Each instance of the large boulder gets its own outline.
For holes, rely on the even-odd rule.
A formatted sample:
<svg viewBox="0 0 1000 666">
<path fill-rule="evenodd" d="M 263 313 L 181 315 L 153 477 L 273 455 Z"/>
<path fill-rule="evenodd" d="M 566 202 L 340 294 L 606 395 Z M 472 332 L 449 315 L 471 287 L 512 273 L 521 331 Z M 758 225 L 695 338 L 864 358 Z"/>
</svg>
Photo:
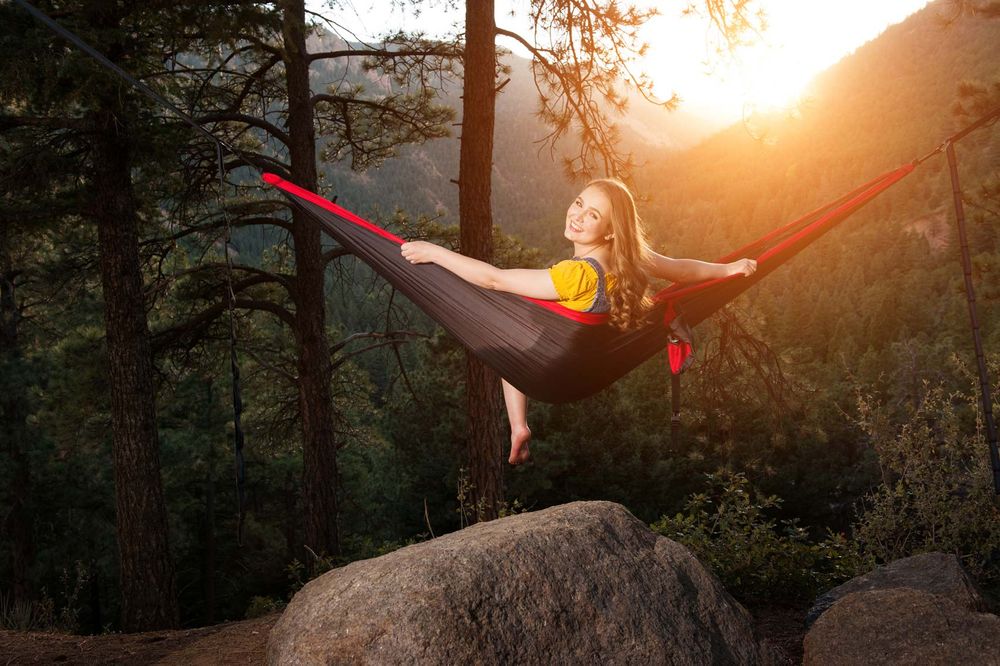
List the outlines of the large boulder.
<svg viewBox="0 0 1000 666">
<path fill-rule="evenodd" d="M 1000 618 L 994 615 L 974 612 L 947 597 L 911 588 L 896 588 L 852 593 L 840 599 L 816 621 L 804 640 L 803 666 L 868 666 L 872 664 L 919 664 L 923 666 L 951 666 L 957 664 L 1000 665 L 1000 652 L 996 649 L 1000 639 Z"/>
<path fill-rule="evenodd" d="M 817 598 L 806 617 L 806 627 L 810 626 L 839 599 L 858 592 L 904 588 L 919 590 L 947 598 L 962 608 L 973 611 L 986 610 L 984 601 L 958 559 L 954 554 L 948 554 L 935 552 L 916 555 L 894 561 L 836 587 Z"/>
<path fill-rule="evenodd" d="M 756 640 L 748 613 L 727 594 L 719 582 L 682 545 L 655 534 L 619 505 L 606 502 L 579 502 L 484 523 L 374 559 L 353 563 L 317 578 L 297 593 L 270 634 L 267 656 L 269 664 L 461 664 L 767 664 L 769 655 Z"/>
</svg>

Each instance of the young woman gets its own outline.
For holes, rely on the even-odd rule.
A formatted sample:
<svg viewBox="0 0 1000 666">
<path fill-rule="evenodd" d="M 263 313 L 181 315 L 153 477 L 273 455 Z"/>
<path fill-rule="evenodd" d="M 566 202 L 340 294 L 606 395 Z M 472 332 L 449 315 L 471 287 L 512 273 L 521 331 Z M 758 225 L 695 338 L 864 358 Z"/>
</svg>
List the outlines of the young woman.
<svg viewBox="0 0 1000 666">
<path fill-rule="evenodd" d="M 424 241 L 403 243 L 402 256 L 413 264 L 436 263 L 466 280 L 482 287 L 545 300 L 552 300 L 577 311 L 608 313 L 610 324 L 621 329 L 635 328 L 642 323 L 649 304 L 647 295 L 648 275 L 674 282 L 693 282 L 737 275 L 750 276 L 756 269 L 756 261 L 745 258 L 725 265 L 686 259 L 675 259 L 655 253 L 649 248 L 632 194 L 624 184 L 615 179 L 599 179 L 591 182 L 573 201 L 566 213 L 564 236 L 574 244 L 574 256 L 547 269 L 501 269 Z M 503 390 L 511 431 L 510 464 L 519 464 L 528 460 L 531 433 L 526 420 L 527 400 L 524 394 L 503 380 Z"/>
</svg>

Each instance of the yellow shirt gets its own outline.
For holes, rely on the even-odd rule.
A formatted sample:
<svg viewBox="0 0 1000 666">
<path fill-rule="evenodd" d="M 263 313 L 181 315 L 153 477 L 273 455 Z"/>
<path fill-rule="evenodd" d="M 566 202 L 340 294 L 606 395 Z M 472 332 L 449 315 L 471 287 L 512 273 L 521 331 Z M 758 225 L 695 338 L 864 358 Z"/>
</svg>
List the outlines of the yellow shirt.
<svg viewBox="0 0 1000 666">
<path fill-rule="evenodd" d="M 559 303 L 567 308 L 578 311 L 587 311 L 592 305 L 597 294 L 598 286 L 598 275 L 596 269 L 587 261 L 579 259 L 570 259 L 559 262 L 548 270 L 559 297 Z M 614 288 L 615 279 L 613 275 L 605 272 L 605 282 L 606 292 Z"/>
</svg>

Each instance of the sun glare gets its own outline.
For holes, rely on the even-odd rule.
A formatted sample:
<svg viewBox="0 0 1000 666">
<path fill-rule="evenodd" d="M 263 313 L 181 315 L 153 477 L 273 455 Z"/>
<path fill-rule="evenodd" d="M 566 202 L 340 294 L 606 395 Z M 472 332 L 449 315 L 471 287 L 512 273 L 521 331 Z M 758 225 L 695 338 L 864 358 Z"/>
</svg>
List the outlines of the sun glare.
<svg viewBox="0 0 1000 666">
<path fill-rule="evenodd" d="M 659 96 L 665 98 L 676 92 L 688 110 L 722 120 L 736 120 L 748 106 L 758 111 L 791 108 L 801 99 L 813 77 L 885 30 L 889 25 L 901 21 L 927 4 L 927 0 L 887 0 L 877 3 L 866 0 L 841 0 L 837 3 L 816 3 L 797 0 L 757 0 L 766 15 L 768 27 L 764 33 L 732 54 L 719 54 L 713 31 L 704 17 L 690 16 L 681 18 L 664 10 L 646 26 L 644 37 L 651 45 L 644 64 Z"/>
<path fill-rule="evenodd" d="M 668 3 L 658 0 L 629 0 L 642 7 L 655 8 L 661 13 L 642 27 L 640 38 L 651 47 L 638 67 L 651 78 L 657 96 L 665 100 L 676 92 L 682 100 L 682 109 L 725 124 L 740 119 L 749 108 L 755 111 L 795 107 L 813 77 L 891 26 L 925 6 L 929 0 L 839 0 L 835 3 L 798 0 L 752 0 L 752 8 L 764 10 L 767 29 L 733 54 L 719 54 L 717 33 L 703 14 L 683 15 L 682 6 L 701 7 L 703 2 Z M 450 33 L 460 29 L 461 14 L 445 2 L 423 6 L 419 13 L 408 12 L 403 4 L 360 0 L 344 5 L 349 10 L 335 17 L 358 35 L 370 37 L 388 27 L 406 23 L 408 29 L 424 31 L 431 35 Z M 527 0 L 498 0 L 497 5 L 497 24 L 525 35 L 531 35 Z M 521 57 L 531 56 L 514 40 L 499 39 L 500 43 Z M 330 13 L 326 0 L 307 0 L 308 6 L 322 13 Z"/>
<path fill-rule="evenodd" d="M 806 86 L 815 74 L 808 61 L 789 54 L 785 48 L 758 46 L 738 59 L 726 64 L 723 71 L 717 74 L 736 97 L 745 105 L 761 111 L 790 108 L 800 99 Z"/>
</svg>

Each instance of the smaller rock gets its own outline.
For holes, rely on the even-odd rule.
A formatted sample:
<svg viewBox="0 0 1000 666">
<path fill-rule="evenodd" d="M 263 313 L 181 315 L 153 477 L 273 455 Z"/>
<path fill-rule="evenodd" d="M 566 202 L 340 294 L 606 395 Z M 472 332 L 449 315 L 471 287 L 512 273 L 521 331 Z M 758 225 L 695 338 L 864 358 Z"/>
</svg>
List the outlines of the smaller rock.
<svg viewBox="0 0 1000 666">
<path fill-rule="evenodd" d="M 805 620 L 806 627 L 811 627 L 816 620 L 838 600 L 856 592 L 902 588 L 918 590 L 948 598 L 960 607 L 970 611 L 985 611 L 987 605 L 955 555 L 942 553 L 926 553 L 898 560 L 855 578 L 825 593 L 816 599 Z"/>
<path fill-rule="evenodd" d="M 977 613 L 945 596 L 903 587 L 848 594 L 832 605 L 817 621 L 805 638 L 803 666 L 867 666 L 871 664 L 919 664 L 923 666 L 970 664 L 986 666 L 1000 666 L 1000 652 L 996 649 L 1000 638 L 1000 617 L 984 613 Z"/>
</svg>

